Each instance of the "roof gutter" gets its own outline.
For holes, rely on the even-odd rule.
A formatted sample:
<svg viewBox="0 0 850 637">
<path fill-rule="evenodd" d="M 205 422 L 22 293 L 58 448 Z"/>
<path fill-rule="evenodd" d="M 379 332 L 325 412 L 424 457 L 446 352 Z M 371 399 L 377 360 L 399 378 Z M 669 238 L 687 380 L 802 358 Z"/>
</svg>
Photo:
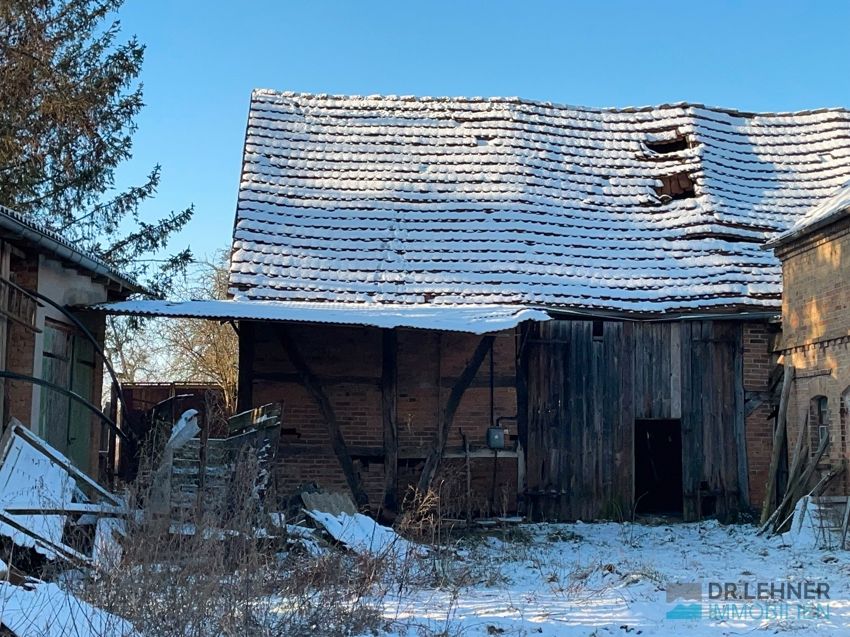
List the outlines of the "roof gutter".
<svg viewBox="0 0 850 637">
<path fill-rule="evenodd" d="M 780 309 L 753 309 L 749 310 L 708 312 L 707 311 L 650 313 L 630 313 L 619 311 L 591 310 L 556 308 L 546 308 L 535 306 L 535 309 L 545 310 L 554 319 L 581 319 L 585 320 L 596 319 L 640 323 L 649 323 L 712 320 L 739 320 L 743 321 L 754 320 L 760 321 L 774 319 L 780 315 Z"/>
<path fill-rule="evenodd" d="M 55 233 L 41 228 L 24 218 L 21 214 L 7 208 L 0 206 L 0 227 L 16 236 L 73 265 L 92 273 L 106 278 L 128 292 L 137 293 L 148 293 L 141 285 L 117 272 L 102 261 L 75 248 L 71 243 Z"/>
</svg>

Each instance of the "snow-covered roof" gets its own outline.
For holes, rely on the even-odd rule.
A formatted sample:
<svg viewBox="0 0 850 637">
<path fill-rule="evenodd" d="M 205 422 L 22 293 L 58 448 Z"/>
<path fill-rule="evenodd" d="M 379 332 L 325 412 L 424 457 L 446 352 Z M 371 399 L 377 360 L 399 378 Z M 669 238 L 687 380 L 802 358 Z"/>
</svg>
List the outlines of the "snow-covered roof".
<svg viewBox="0 0 850 637">
<path fill-rule="evenodd" d="M 176 302 L 153 300 L 132 300 L 99 305 L 93 307 L 112 314 L 228 320 L 249 320 L 372 326 L 383 328 L 407 327 L 480 334 L 509 329 L 524 321 L 549 321 L 547 312 L 522 307 L 494 305 L 416 306 L 399 306 L 313 302 L 204 300 Z"/>
<path fill-rule="evenodd" d="M 18 238 L 34 246 L 37 250 L 82 270 L 91 275 L 104 277 L 124 292 L 141 293 L 147 292 L 140 284 L 121 273 L 92 253 L 81 250 L 76 244 L 58 233 L 34 221 L 30 217 L 0 205 L 0 232 L 3 236 Z"/>
<path fill-rule="evenodd" d="M 777 235 L 766 243 L 767 247 L 776 247 L 803 236 L 834 221 L 839 217 L 850 212 L 850 182 L 847 182 L 831 196 L 810 210 L 796 221 L 789 229 Z"/>
<path fill-rule="evenodd" d="M 453 98 L 308 95 L 259 90 L 252 94 L 234 232 L 230 292 L 239 300 L 320 301 L 427 305 L 498 304 L 647 313 L 778 309 L 781 285 L 777 258 L 759 247 L 769 235 L 782 231 L 850 178 L 850 111 L 843 109 L 771 114 L 745 113 L 690 104 L 621 109 L 580 108 L 509 98 Z M 663 195 L 662 180 L 679 184 L 675 199 Z M 696 196 L 687 197 L 690 179 Z"/>
</svg>

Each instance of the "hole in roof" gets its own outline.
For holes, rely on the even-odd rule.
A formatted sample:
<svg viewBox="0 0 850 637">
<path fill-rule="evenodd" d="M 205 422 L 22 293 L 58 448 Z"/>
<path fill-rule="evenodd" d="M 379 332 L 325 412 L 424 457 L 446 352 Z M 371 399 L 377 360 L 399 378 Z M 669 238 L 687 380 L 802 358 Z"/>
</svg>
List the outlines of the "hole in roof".
<svg viewBox="0 0 850 637">
<path fill-rule="evenodd" d="M 693 198 L 696 196 L 695 189 L 695 185 L 690 175 L 684 172 L 668 175 L 660 176 L 661 185 L 655 188 L 656 195 L 660 198 L 663 203 L 673 200 Z"/>
<path fill-rule="evenodd" d="M 491 144 L 495 138 L 495 135 L 476 135 L 475 138 L 476 144 L 479 146 L 487 146 Z"/>
<path fill-rule="evenodd" d="M 666 139 L 650 139 L 644 141 L 644 146 L 649 150 L 657 154 L 668 154 L 678 152 L 685 150 L 689 147 L 688 138 L 684 135 L 676 135 L 675 137 Z"/>
</svg>

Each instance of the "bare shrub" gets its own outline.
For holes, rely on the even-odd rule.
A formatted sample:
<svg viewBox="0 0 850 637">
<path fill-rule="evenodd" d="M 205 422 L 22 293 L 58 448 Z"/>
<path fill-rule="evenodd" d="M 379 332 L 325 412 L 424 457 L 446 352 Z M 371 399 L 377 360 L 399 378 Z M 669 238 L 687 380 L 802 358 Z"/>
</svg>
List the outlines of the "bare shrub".
<svg viewBox="0 0 850 637">
<path fill-rule="evenodd" d="M 237 462 L 224 506 L 197 507 L 196 511 L 183 511 L 179 522 L 170 516 L 142 515 L 127 522 L 121 562 L 83 579 L 78 594 L 96 606 L 131 621 L 142 634 L 160 637 L 279 636 L 304 634 L 338 636 L 357 634 L 380 626 L 379 599 L 383 565 L 377 559 L 330 550 L 318 556 L 286 550 L 286 538 L 280 533 L 268 533 L 270 527 L 254 490 L 258 466 L 248 457 Z M 150 496 L 149 485 L 140 479 L 130 494 L 131 505 L 141 504 Z"/>
</svg>

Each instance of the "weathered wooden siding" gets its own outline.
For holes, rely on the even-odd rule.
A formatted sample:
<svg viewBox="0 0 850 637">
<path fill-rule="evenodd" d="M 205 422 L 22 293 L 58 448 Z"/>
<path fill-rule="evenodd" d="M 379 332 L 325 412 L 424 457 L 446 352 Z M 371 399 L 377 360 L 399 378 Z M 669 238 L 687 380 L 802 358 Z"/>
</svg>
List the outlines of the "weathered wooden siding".
<svg viewBox="0 0 850 637">
<path fill-rule="evenodd" d="M 682 419 L 684 510 L 685 519 L 695 519 L 701 514 L 700 503 L 714 499 L 717 514 L 723 515 L 738 509 L 746 487 L 746 461 L 743 453 L 743 391 L 740 323 L 707 321 L 643 323 L 605 321 L 594 338 L 593 321 L 569 320 L 530 325 L 524 329 L 519 383 L 522 414 L 519 433 L 526 450 L 526 493 L 529 513 L 536 518 L 565 519 L 628 516 L 634 504 L 634 419 Z"/>
<path fill-rule="evenodd" d="M 740 508 L 747 498 L 747 480 L 744 429 L 743 362 L 742 324 L 736 322 L 710 321 L 682 322 L 682 405 L 684 515 L 686 519 L 696 519 L 707 512 L 706 507 L 713 506 L 717 515 L 724 517 Z"/>
<path fill-rule="evenodd" d="M 634 413 L 633 396 L 632 324 L 604 322 L 602 338 L 594 339 L 592 321 L 552 321 L 527 328 L 523 348 L 523 374 L 528 384 L 526 446 L 526 478 L 529 512 L 532 516 L 550 519 L 569 519 L 585 517 L 615 517 L 630 510 L 633 479 L 631 455 Z"/>
</svg>

